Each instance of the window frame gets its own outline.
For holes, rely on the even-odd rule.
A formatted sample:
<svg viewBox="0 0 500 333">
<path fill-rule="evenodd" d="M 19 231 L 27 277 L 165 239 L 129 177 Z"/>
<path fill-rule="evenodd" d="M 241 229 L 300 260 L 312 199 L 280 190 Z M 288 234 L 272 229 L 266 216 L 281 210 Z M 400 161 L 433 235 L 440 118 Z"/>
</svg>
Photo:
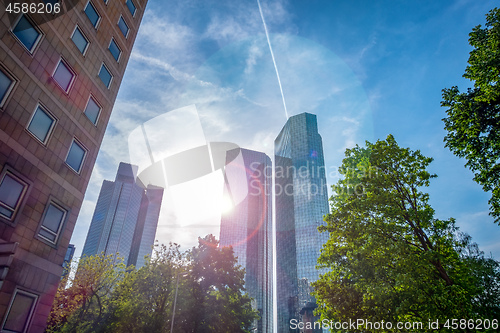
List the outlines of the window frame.
<svg viewBox="0 0 500 333">
<path fill-rule="evenodd" d="M 45 106 L 40 103 L 37 103 L 37 105 L 32 113 L 32 114 L 28 123 L 27 124 L 25 129 L 29 132 L 30 135 L 37 139 L 37 141 L 38 141 L 45 146 L 47 146 L 49 139 L 50 138 L 53 131 L 58 120 Z M 48 130 L 44 141 L 37 137 L 34 133 L 29 130 L 29 126 L 30 126 L 33 120 L 35 115 L 39 108 L 54 121 L 52 123 Z"/>
<path fill-rule="evenodd" d="M 18 81 L 9 71 L 0 64 L 0 70 L 5 76 L 11 80 L 11 83 L 5 92 L 5 94 L 1 100 L 0 98 L 0 110 L 3 110 L 4 107 L 7 103 Z"/>
<path fill-rule="evenodd" d="M 26 333 L 31 325 L 31 323 L 35 309 L 38 304 L 39 295 L 16 287 L 13 293 L 7 309 L 6 314 L 2 322 L 2 325 L 0 331 L 3 332 L 16 332 L 6 329 L 5 330 L 5 325 L 8 319 L 17 294 L 21 294 L 28 297 L 32 298 L 34 301 L 31 306 L 27 320 L 24 325 L 22 333 Z"/>
<path fill-rule="evenodd" d="M 118 63 L 119 63 L 123 51 L 122 50 L 114 38 L 115 37 L 112 37 L 108 46 L 108 49 L 111 54 L 116 61 Z M 119 51 L 118 58 L 115 58 L 113 54 L 110 49 L 110 47 L 113 42 L 115 44 Z"/>
<path fill-rule="evenodd" d="M 89 21 L 92 26 L 97 30 L 100 25 L 102 19 L 102 15 L 99 12 L 96 7 L 92 2 L 93 1 L 89 0 L 85 6 L 84 7 L 83 12 Z M 86 12 L 86 10 L 89 5 L 91 5 L 97 14 L 98 18 L 97 22 L 94 25 L 92 22 L 88 16 L 88 15 Z"/>
<path fill-rule="evenodd" d="M 107 67 L 103 61 L 102 63 L 98 73 L 98 76 L 103 84 L 104 84 L 108 90 L 109 90 L 113 81 L 114 77 L 110 70 L 109 71 L 108 65 Z M 106 85 L 102 79 L 99 74 L 100 74 L 101 70 L 104 67 L 110 75 L 111 77 L 109 84 L 106 86 Z"/>
<path fill-rule="evenodd" d="M 86 34 L 83 31 L 81 27 L 77 24 L 76 24 L 74 29 L 70 37 L 73 43 L 77 48 L 83 56 L 85 56 L 90 45 L 90 41 Z M 76 44 L 73 39 L 74 33 L 75 35 L 76 30 L 78 30 L 86 41 L 87 41 L 87 44 L 83 52 L 81 52 L 79 48 Z"/>
<path fill-rule="evenodd" d="M 61 56 L 59 60 L 52 73 L 51 77 L 53 80 L 65 94 L 69 95 L 70 92 L 76 80 L 77 74 L 64 58 Z M 72 78 L 66 91 L 59 83 L 54 76 L 61 63 L 73 74 Z"/>
<path fill-rule="evenodd" d="M 7 217 L 0 213 L 0 221 L 3 221 L 11 225 L 15 224 L 20 211 L 22 211 L 31 190 L 32 186 L 32 182 L 27 179 L 27 178 L 22 176 L 11 167 L 6 164 L 0 173 L 0 186 L 4 179 L 7 174 L 16 181 L 23 185 L 23 189 L 20 196 L 17 200 L 16 207 L 14 207 L 12 217 Z M 10 207 L 0 201 L 0 206 L 6 207 L 10 211 Z"/>
<path fill-rule="evenodd" d="M 70 211 L 68 208 L 63 205 L 57 200 L 52 196 L 50 196 L 45 208 L 38 226 L 36 234 L 36 238 L 53 247 L 57 247 L 68 218 Z M 54 236 L 56 237 L 53 241 L 40 234 L 40 232 L 42 229 L 49 233 L 55 233 L 43 224 L 46 216 L 48 212 L 50 204 L 51 205 L 60 210 L 63 211 L 63 216 L 60 222 L 59 227 L 57 231 Z"/>
<path fill-rule="evenodd" d="M 88 120 L 92 122 L 93 124 L 93 125 L 97 127 L 103 108 L 101 104 L 100 104 L 92 93 L 90 93 L 85 108 L 83 112 Z M 87 110 L 89 103 L 91 99 L 94 101 L 99 108 L 99 110 L 95 123 L 93 123 L 92 121 L 87 115 L 85 111 Z"/>
<path fill-rule="evenodd" d="M 117 25 L 119 29 L 122 33 L 122 35 L 126 38 L 124 39 L 128 39 L 128 38 L 130 31 L 130 27 L 127 23 L 123 17 L 123 15 L 120 15 L 120 17 L 117 23 Z M 127 28 L 127 31 L 125 35 L 121 29 L 119 24 L 121 20 L 122 20 Z"/>
<path fill-rule="evenodd" d="M 14 24 L 11 26 L 10 30 L 9 30 L 13 37 L 22 45 L 25 50 L 29 52 L 30 56 L 34 54 L 40 42 L 44 35 L 42 31 L 34 22 L 31 18 L 31 17 L 26 14 L 23 13 L 16 19 Z M 14 30 L 23 16 L 27 18 L 26 19 L 38 33 L 38 35 L 34 42 L 30 50 L 19 38 L 15 33 Z"/>
<path fill-rule="evenodd" d="M 87 155 L 89 151 L 76 137 L 73 137 L 73 138 L 67 152 L 66 156 L 64 160 L 65 165 L 69 167 L 69 169 L 78 174 L 79 175 L 81 175 L 81 171 L 83 170 L 83 166 L 85 162 Z M 80 167 L 78 171 L 76 170 L 70 165 L 67 162 L 68 157 L 72 147 L 73 143 L 77 144 L 81 148 L 84 150 L 84 154 L 82 160 L 80 164 Z"/>
</svg>

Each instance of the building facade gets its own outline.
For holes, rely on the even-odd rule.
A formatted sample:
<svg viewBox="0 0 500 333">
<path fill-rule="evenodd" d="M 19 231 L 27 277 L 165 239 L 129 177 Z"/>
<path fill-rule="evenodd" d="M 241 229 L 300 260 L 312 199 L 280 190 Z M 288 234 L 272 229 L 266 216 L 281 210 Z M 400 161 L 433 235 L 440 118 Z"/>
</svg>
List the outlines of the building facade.
<svg viewBox="0 0 500 333">
<path fill-rule="evenodd" d="M 323 224 L 323 216 L 328 214 L 328 196 L 322 142 L 318 129 L 316 116 L 308 113 L 303 113 L 289 118 L 287 122 L 275 140 L 275 195 L 276 223 L 277 289 L 278 333 L 290 332 L 290 319 L 302 320 L 301 314 L 315 302 L 311 294 L 310 283 L 317 280 L 321 271 L 315 268 L 321 247 L 328 240 L 328 234 L 318 232 L 318 227 Z"/>
<path fill-rule="evenodd" d="M 151 255 L 154 243 L 163 194 L 163 188 L 150 185 L 146 187 L 141 183 L 136 181 L 138 167 L 127 163 L 120 163 L 115 180 L 110 182 L 104 179 L 82 253 L 82 257 L 98 254 L 113 255 L 118 254 L 119 258 L 128 266 L 133 265 L 139 268 L 145 264 L 144 256 Z"/>
<path fill-rule="evenodd" d="M 63 269 L 62 265 L 87 186 L 145 8 L 147 0 L 91 1 L 40 1 L 40 6 L 29 6 L 19 14 L 8 8 L 0 14 L 0 257 L 5 259 L 0 262 L 0 331 L 19 332 L 43 332 Z M 59 6 L 59 14 L 52 10 Z"/>
<path fill-rule="evenodd" d="M 273 259 L 272 214 L 272 166 L 270 158 L 264 153 L 239 148 L 227 151 L 227 162 L 225 169 L 224 199 L 232 201 L 232 210 L 222 215 L 220 233 L 220 246 L 232 246 L 239 265 L 245 268 L 245 285 L 248 295 L 254 299 L 253 308 L 259 312 L 260 318 L 254 324 L 255 332 L 267 333 L 273 331 Z"/>
</svg>

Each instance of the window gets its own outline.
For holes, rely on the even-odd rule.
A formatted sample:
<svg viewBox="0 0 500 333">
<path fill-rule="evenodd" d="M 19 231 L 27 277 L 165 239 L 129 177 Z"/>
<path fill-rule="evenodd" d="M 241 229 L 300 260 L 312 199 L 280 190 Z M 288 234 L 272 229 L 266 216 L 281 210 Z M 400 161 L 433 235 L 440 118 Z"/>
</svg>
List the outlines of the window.
<svg viewBox="0 0 500 333">
<path fill-rule="evenodd" d="M 7 99 L 7 98 L 13 87 L 15 82 L 10 76 L 5 73 L 0 69 L 0 107 L 2 107 Z"/>
<path fill-rule="evenodd" d="M 126 4 L 132 15 L 133 16 L 134 16 L 136 11 L 136 7 L 132 1 L 133 0 L 126 0 Z"/>
<path fill-rule="evenodd" d="M 115 38 L 112 38 L 109 46 L 109 50 L 117 62 L 118 62 L 121 54 L 121 51 L 114 39 Z"/>
<path fill-rule="evenodd" d="M 41 37 L 41 34 L 32 22 L 24 15 L 22 15 L 12 31 L 17 38 L 26 48 L 31 54 Z"/>
<path fill-rule="evenodd" d="M 101 109 L 99 105 L 92 96 L 90 96 L 86 108 L 84 112 L 90 121 L 96 126 L 97 122 Z"/>
<path fill-rule="evenodd" d="M 129 28 L 125 21 L 124 20 L 122 16 L 121 15 L 118 24 L 119 28 L 125 37 L 127 37 L 128 36 Z"/>
<path fill-rule="evenodd" d="M 100 16 L 92 3 L 89 1 L 84 11 L 92 24 L 96 29 L 97 27 L 101 17 Z"/>
<path fill-rule="evenodd" d="M 59 205 L 51 201 L 47 206 L 45 210 L 40 228 L 37 234 L 42 238 L 54 244 L 56 244 L 62 229 L 65 219 L 67 215 L 68 211 Z"/>
<path fill-rule="evenodd" d="M 53 116 L 38 105 L 35 111 L 28 126 L 29 132 L 35 136 L 39 140 L 44 144 L 46 144 L 49 136 L 56 122 Z"/>
<path fill-rule="evenodd" d="M 109 88 L 113 77 L 107 68 L 103 63 L 100 70 L 100 71 L 98 75 L 101 79 L 104 84 L 105 84 L 107 88 Z"/>
<path fill-rule="evenodd" d="M 26 332 L 33 313 L 34 308 L 38 297 L 37 295 L 16 289 L 5 320 L 2 326 L 2 331 L 13 332 Z"/>
<path fill-rule="evenodd" d="M 75 74 L 71 68 L 61 59 L 58 64 L 54 73 L 53 76 L 54 79 L 63 90 L 67 93 L 69 92 L 70 88 L 75 76 Z"/>
<path fill-rule="evenodd" d="M 78 173 L 80 173 L 86 153 L 86 152 L 85 148 L 74 139 L 73 139 L 72 143 L 68 152 L 68 154 L 66 158 L 66 164 L 72 168 L 72 169 Z"/>
<path fill-rule="evenodd" d="M 13 221 L 17 212 L 19 209 L 28 189 L 28 184 L 7 170 L 4 170 L 0 177 L 0 216 L 10 221 Z"/>
<path fill-rule="evenodd" d="M 88 47 L 89 43 L 88 39 L 87 39 L 78 26 L 77 26 L 72 36 L 72 39 L 74 43 L 83 55 L 86 51 Z"/>
</svg>

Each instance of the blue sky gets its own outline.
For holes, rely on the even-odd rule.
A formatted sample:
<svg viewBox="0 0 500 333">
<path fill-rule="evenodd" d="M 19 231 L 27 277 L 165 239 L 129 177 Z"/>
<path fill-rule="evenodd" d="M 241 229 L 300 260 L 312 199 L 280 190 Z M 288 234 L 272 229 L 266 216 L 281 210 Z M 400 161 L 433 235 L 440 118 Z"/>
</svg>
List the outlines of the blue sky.
<svg viewBox="0 0 500 333">
<path fill-rule="evenodd" d="M 318 116 L 319 131 L 323 138 L 325 161 L 330 186 L 338 177 L 336 171 L 341 162 L 345 148 L 393 135 L 401 146 L 420 149 L 423 154 L 435 158 L 429 169 L 438 175 L 428 190 L 437 218 L 455 217 L 461 230 L 470 234 L 483 251 L 500 259 L 500 228 L 488 214 L 488 195 L 472 180 L 473 174 L 464 167 L 465 161 L 454 156 L 443 146 L 445 109 L 440 107 L 441 89 L 457 85 L 464 91 L 471 83 L 462 78 L 470 49 L 467 35 L 475 25 L 484 24 L 486 13 L 495 6 L 495 1 L 402 1 L 262 0 L 261 4 L 282 85 L 282 97 L 257 1 L 171 1 L 149 0 L 147 8 L 93 173 L 72 240 L 77 247 L 77 254 L 81 252 L 103 178 L 113 180 L 120 161 L 133 162 L 138 159 L 130 154 L 128 144 L 131 134 L 140 125 L 179 108 L 195 105 L 205 141 L 229 141 L 245 148 L 263 151 L 272 156 L 274 139 L 286 121 L 283 95 L 289 115 L 310 111 Z M 195 244 L 197 237 L 212 232 L 218 237 L 218 216 L 214 213 L 211 199 L 222 193 L 221 173 L 215 173 L 169 190 L 164 200 L 157 237 L 161 242 L 176 241 L 187 247 Z M 167 129 L 157 132 L 158 138 L 166 142 L 172 140 Z M 198 129 L 182 128 L 188 137 L 200 135 Z"/>
</svg>

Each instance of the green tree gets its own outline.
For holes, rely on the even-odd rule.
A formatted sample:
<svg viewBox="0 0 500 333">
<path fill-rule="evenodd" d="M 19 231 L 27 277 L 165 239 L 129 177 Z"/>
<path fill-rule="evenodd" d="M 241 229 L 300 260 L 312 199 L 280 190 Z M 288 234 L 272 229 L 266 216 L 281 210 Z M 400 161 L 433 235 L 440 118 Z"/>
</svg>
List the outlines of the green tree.
<svg viewBox="0 0 500 333">
<path fill-rule="evenodd" d="M 172 315 L 177 274 L 183 269 L 182 255 L 177 244 L 170 244 L 170 246 L 160 245 L 155 246 L 153 256 L 138 270 L 130 269 L 127 278 L 119 281 L 111 298 L 110 310 L 105 320 L 106 332 L 166 332 L 170 330 L 170 322 Z"/>
<path fill-rule="evenodd" d="M 341 321 L 361 319 L 374 321 L 408 322 L 419 321 L 427 324 L 429 319 L 438 320 L 442 326 L 448 318 L 497 318 L 500 314 L 500 275 L 498 262 L 485 258 L 469 237 L 458 232 L 454 219 L 442 220 L 434 218 L 434 211 L 429 204 L 429 195 L 421 191 L 435 177 L 426 170 L 432 159 L 424 156 L 419 152 L 400 147 L 390 134 L 386 140 L 347 150 L 339 172 L 345 177 L 332 187 L 337 194 L 330 198 L 332 212 L 324 219 L 328 224 L 320 229 L 329 232 L 329 238 L 318 260 L 320 266 L 331 269 L 313 284 L 322 319 Z M 369 332 L 373 330 L 360 328 L 359 332 Z"/>
<path fill-rule="evenodd" d="M 47 332 L 98 332 L 107 313 L 110 305 L 109 300 L 114 288 L 120 280 L 123 280 L 126 275 L 124 264 L 116 263 L 116 256 L 112 255 L 106 256 L 102 254 L 83 258 L 78 262 L 78 269 L 75 275 L 68 277 L 68 281 L 64 281 L 60 285 L 57 291 L 48 320 Z"/>
<path fill-rule="evenodd" d="M 463 76 L 473 82 L 474 87 L 461 94 L 457 86 L 448 89 L 443 89 L 443 98 L 441 105 L 447 108 L 447 117 L 443 119 L 448 134 L 444 138 L 445 144 L 454 154 L 467 160 L 466 166 L 474 172 L 474 180 L 482 186 L 483 190 L 492 192 L 490 202 L 490 214 L 495 218 L 495 222 L 500 224 L 500 9 L 494 8 L 486 16 L 486 26 L 477 25 L 469 35 L 469 43 L 474 48 L 471 52 L 465 72 Z"/>
<path fill-rule="evenodd" d="M 257 313 L 251 308 L 251 300 L 244 292 L 244 270 L 237 265 L 237 261 L 231 248 L 218 248 L 218 242 L 214 236 L 210 235 L 199 241 L 199 245 L 184 253 L 180 252 L 178 244 L 156 246 L 153 255 L 144 266 L 137 270 L 133 267 L 125 268 L 123 264 L 116 265 L 112 257 L 92 256 L 81 261 L 76 275 L 67 288 L 62 284 L 57 293 L 50 317 L 48 332 L 131 332 L 158 333 L 169 332 L 174 318 L 174 332 L 250 332 Z"/>
<path fill-rule="evenodd" d="M 244 293 L 244 270 L 238 266 L 232 248 L 228 247 L 220 248 L 217 241 L 213 235 L 209 235 L 199 241 L 199 245 L 191 249 L 187 254 L 188 264 L 187 271 L 181 292 L 181 298 L 185 300 L 179 307 L 179 316 L 176 315 L 175 327 L 183 332 L 251 332 L 254 321 L 257 317 L 257 313 L 251 308 L 251 298 Z"/>
</svg>

